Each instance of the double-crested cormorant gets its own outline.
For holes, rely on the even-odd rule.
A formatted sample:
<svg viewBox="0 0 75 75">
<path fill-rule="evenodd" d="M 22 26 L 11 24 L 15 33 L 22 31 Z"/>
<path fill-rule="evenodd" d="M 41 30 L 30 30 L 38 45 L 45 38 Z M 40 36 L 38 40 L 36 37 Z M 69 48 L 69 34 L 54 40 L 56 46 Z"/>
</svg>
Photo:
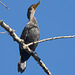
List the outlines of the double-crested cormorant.
<svg viewBox="0 0 75 75">
<path fill-rule="evenodd" d="M 29 20 L 29 21 L 25 27 L 22 33 L 20 38 L 23 39 L 25 44 L 27 44 L 31 42 L 38 41 L 40 36 L 40 34 L 37 22 L 36 18 L 34 17 L 35 11 L 37 7 L 40 3 L 40 1 L 36 4 L 31 5 L 28 9 L 27 16 Z M 20 57 L 18 65 L 18 72 L 22 72 L 20 73 L 24 72 L 24 71 L 26 68 L 26 63 L 29 58 L 31 55 L 32 54 L 29 54 L 19 46 L 20 53 Z M 32 44 L 34 45 L 30 45 L 29 48 L 34 51 L 38 44 Z"/>
</svg>

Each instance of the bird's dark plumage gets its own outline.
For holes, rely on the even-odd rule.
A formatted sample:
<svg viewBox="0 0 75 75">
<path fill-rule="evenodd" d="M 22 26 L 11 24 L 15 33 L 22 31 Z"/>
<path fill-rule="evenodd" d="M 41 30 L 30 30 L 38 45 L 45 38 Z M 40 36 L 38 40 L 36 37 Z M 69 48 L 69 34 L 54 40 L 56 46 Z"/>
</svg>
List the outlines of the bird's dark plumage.
<svg viewBox="0 0 75 75">
<path fill-rule="evenodd" d="M 29 20 L 29 21 L 23 31 L 20 38 L 23 39 L 25 44 L 27 44 L 31 42 L 38 41 L 40 36 L 39 28 L 38 27 L 36 19 L 34 16 L 36 7 L 40 4 L 39 1 L 38 3 L 33 5 L 30 7 L 29 7 L 28 11 L 27 16 Z M 19 46 L 20 53 L 20 57 L 18 65 L 18 72 L 22 72 L 20 73 L 24 72 L 24 71 L 26 68 L 26 62 L 29 58 L 31 55 L 32 54 L 29 54 Z M 34 51 L 38 44 L 32 44 L 34 45 L 30 45 L 29 48 Z M 37 4 L 38 4 L 38 5 L 37 6 Z"/>
</svg>

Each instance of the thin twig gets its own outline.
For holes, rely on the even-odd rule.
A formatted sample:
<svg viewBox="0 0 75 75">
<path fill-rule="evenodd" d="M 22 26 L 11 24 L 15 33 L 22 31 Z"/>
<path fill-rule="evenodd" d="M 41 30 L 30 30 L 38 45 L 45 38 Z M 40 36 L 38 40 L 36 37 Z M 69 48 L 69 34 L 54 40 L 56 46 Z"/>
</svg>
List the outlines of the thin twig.
<svg viewBox="0 0 75 75">
<path fill-rule="evenodd" d="M 5 4 L 0 1 L 0 2 L 5 8 L 9 9 L 11 8 L 8 8 Z"/>
<path fill-rule="evenodd" d="M 16 42 L 21 45 L 21 47 L 29 53 L 30 54 L 31 52 L 34 59 L 35 59 L 42 68 L 48 75 L 53 75 L 51 73 L 45 65 L 37 55 L 36 53 L 35 53 L 31 50 L 30 49 L 24 42 L 24 40 L 20 39 L 15 33 L 13 29 L 12 29 L 1 20 L 0 19 L 0 24 L 5 30 L 9 32 L 9 33 Z"/>
<path fill-rule="evenodd" d="M 49 38 L 38 41 L 32 42 L 26 45 L 29 46 L 33 44 L 39 43 L 51 40 L 59 39 L 70 38 L 74 38 L 75 36 L 75 35 L 71 36 L 62 36 Z"/>
<path fill-rule="evenodd" d="M 7 33 L 5 32 L 0 32 L 2 34 Z"/>
</svg>

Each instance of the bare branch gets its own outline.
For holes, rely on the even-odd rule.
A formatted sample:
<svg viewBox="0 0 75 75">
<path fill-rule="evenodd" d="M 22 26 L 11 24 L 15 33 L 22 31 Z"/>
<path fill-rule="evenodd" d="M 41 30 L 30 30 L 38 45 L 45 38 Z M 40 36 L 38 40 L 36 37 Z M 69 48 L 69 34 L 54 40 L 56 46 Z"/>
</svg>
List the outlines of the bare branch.
<svg viewBox="0 0 75 75">
<path fill-rule="evenodd" d="M 5 8 L 9 9 L 11 8 L 8 8 L 5 4 L 0 1 L 0 2 Z"/>
<path fill-rule="evenodd" d="M 29 46 L 33 44 L 39 43 L 51 40 L 59 39 L 70 38 L 74 38 L 75 36 L 75 35 L 71 36 L 62 36 L 49 38 L 38 41 L 32 42 L 26 45 Z"/>
<path fill-rule="evenodd" d="M 0 32 L 2 34 L 7 33 L 5 32 Z"/>
<path fill-rule="evenodd" d="M 42 68 L 48 75 L 53 75 L 51 73 L 45 65 L 37 55 L 36 53 L 35 53 L 31 50 L 30 49 L 24 42 L 24 40 L 20 39 L 15 33 L 13 29 L 12 29 L 1 20 L 0 19 L 0 24 L 5 30 L 9 32 L 9 33 L 16 42 L 21 45 L 22 48 L 26 50 L 29 54 L 31 53 L 33 57 L 38 63 Z"/>
</svg>

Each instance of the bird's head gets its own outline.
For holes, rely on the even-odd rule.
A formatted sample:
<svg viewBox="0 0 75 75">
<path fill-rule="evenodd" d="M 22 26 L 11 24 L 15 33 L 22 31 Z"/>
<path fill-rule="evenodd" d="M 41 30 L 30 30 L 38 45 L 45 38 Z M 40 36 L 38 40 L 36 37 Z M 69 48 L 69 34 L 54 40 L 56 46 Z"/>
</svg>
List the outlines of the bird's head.
<svg viewBox="0 0 75 75">
<path fill-rule="evenodd" d="M 35 11 L 37 7 L 40 3 L 40 1 L 36 4 L 31 5 L 28 9 L 27 15 L 28 19 L 33 19 L 35 12 Z"/>
</svg>

